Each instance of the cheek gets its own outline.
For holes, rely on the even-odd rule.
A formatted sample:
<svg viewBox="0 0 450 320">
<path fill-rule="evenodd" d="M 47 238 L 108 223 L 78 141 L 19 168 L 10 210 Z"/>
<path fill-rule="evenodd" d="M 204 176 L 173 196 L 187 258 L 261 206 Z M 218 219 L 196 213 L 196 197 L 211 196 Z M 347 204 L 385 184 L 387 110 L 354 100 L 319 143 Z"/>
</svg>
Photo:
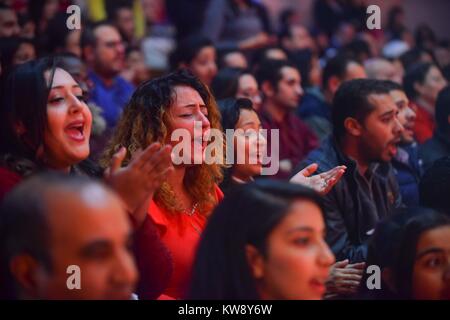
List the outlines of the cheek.
<svg viewBox="0 0 450 320">
<path fill-rule="evenodd" d="M 66 120 L 66 114 L 65 110 L 62 109 L 64 108 L 48 108 L 47 111 L 47 121 L 48 125 L 47 130 L 50 135 L 57 136 L 61 135 L 63 133 L 65 120 Z"/>
<path fill-rule="evenodd" d="M 308 251 L 297 248 L 286 248 L 277 252 L 270 257 L 268 272 L 268 277 L 273 284 L 279 288 L 279 292 L 285 296 L 285 298 L 296 299 L 303 297 L 308 294 L 307 292 L 310 279 L 316 269 L 314 256 L 310 253 Z"/>
<path fill-rule="evenodd" d="M 413 289 L 412 287 L 413 295 L 414 299 L 438 299 L 443 285 L 442 281 L 443 277 L 441 273 L 437 271 L 434 272 L 425 270 L 419 267 L 415 267 L 413 277 Z"/>
</svg>

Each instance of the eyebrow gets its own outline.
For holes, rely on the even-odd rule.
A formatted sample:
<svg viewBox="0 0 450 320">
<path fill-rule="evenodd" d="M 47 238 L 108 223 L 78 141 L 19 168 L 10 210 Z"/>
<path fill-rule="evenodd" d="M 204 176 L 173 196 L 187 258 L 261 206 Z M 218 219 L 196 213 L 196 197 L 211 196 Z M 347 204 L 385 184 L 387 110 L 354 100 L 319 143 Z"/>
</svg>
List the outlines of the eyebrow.
<svg viewBox="0 0 450 320">
<path fill-rule="evenodd" d="M 288 231 L 289 234 L 296 232 L 312 232 L 310 233 L 314 232 L 314 229 L 312 227 L 302 226 L 300 227 L 296 227 L 289 230 Z"/>
<path fill-rule="evenodd" d="M 198 105 L 194 103 L 190 103 L 192 104 L 189 104 L 181 106 L 181 107 L 186 108 L 194 108 Z M 199 104 L 200 108 L 206 107 L 206 105 L 204 104 Z"/>
<path fill-rule="evenodd" d="M 241 125 L 243 126 L 250 125 L 255 125 L 257 124 L 253 121 L 247 121 L 249 122 L 245 122 Z"/>
<path fill-rule="evenodd" d="M 398 109 L 396 110 L 391 110 L 384 113 L 379 116 L 380 118 L 393 114 L 395 114 Z"/>
<path fill-rule="evenodd" d="M 426 255 L 433 253 L 438 253 L 440 254 L 445 253 L 445 250 L 441 248 L 435 247 L 433 247 L 422 251 L 417 254 L 416 259 L 417 260 L 421 258 Z"/>
<path fill-rule="evenodd" d="M 57 86 L 54 86 L 50 89 L 62 89 L 66 87 L 62 85 L 61 85 Z M 76 84 L 71 87 L 73 88 L 82 88 L 77 84 Z"/>
<path fill-rule="evenodd" d="M 92 252 L 101 249 L 108 249 L 112 246 L 111 245 L 109 241 L 100 239 L 101 240 L 96 240 L 88 244 L 81 249 L 81 255 L 84 256 L 88 256 L 92 254 Z"/>
</svg>

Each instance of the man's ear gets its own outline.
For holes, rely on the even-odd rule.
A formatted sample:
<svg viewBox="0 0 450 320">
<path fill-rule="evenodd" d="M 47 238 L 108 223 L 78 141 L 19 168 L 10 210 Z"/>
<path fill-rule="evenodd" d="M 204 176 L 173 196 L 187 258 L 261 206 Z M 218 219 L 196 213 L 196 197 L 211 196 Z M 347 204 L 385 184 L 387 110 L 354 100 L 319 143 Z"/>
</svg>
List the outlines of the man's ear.
<svg viewBox="0 0 450 320">
<path fill-rule="evenodd" d="M 28 254 L 22 254 L 12 258 L 9 264 L 10 271 L 14 278 L 15 282 L 17 282 L 19 286 L 21 291 L 25 292 L 30 297 L 37 296 L 38 286 L 38 281 L 37 277 L 39 268 L 40 267 L 37 261 Z"/>
<path fill-rule="evenodd" d="M 347 133 L 353 136 L 359 137 L 361 135 L 362 131 L 362 127 L 358 120 L 357 120 L 354 118 L 349 117 L 344 120 L 344 126 L 346 130 Z"/>
<path fill-rule="evenodd" d="M 341 80 L 336 76 L 331 76 L 328 80 L 328 85 L 330 92 L 334 95 L 337 91 L 341 83 Z"/>
<path fill-rule="evenodd" d="M 94 47 L 91 45 L 89 45 L 83 48 L 82 49 L 83 56 L 88 63 L 91 64 L 92 64 L 95 58 Z"/>
<path fill-rule="evenodd" d="M 254 246 L 249 244 L 245 246 L 246 259 L 253 277 L 257 280 L 263 278 L 264 274 L 264 260 L 262 256 Z"/>
<path fill-rule="evenodd" d="M 261 86 L 261 89 L 264 94 L 264 96 L 269 97 L 270 97 L 274 96 L 275 92 L 274 89 L 272 85 L 269 81 L 264 81 Z"/>
</svg>

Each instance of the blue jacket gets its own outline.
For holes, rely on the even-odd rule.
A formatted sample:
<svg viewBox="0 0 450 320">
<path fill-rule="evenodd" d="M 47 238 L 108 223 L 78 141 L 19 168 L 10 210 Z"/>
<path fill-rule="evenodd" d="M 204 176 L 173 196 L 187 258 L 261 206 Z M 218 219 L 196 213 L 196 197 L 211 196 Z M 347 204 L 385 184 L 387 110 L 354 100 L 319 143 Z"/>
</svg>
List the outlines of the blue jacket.
<svg viewBox="0 0 450 320">
<path fill-rule="evenodd" d="M 419 205 L 419 190 L 418 186 L 420 178 L 423 173 L 422 166 L 422 162 L 419 158 L 418 151 L 418 144 L 414 142 L 411 145 L 399 147 L 398 152 L 394 159 L 391 161 L 394 168 L 394 172 L 397 178 L 403 203 L 408 206 L 415 206 Z"/>
</svg>

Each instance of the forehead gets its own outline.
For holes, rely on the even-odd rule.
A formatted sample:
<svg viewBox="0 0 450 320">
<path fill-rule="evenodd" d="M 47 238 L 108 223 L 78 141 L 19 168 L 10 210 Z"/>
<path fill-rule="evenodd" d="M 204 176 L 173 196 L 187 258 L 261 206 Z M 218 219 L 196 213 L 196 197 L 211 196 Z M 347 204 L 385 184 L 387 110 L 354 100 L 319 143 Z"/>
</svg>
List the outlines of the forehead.
<svg viewBox="0 0 450 320">
<path fill-rule="evenodd" d="M 346 69 L 346 80 L 350 80 L 360 78 L 365 78 L 367 77 L 364 69 L 361 65 L 355 62 L 349 62 Z"/>
<path fill-rule="evenodd" d="M 49 205 L 49 225 L 53 239 L 57 241 L 75 244 L 77 243 L 82 244 L 99 238 L 106 239 L 115 239 L 123 237 L 129 232 L 129 227 L 126 215 L 119 200 L 111 193 L 95 187 L 91 188 L 87 187 L 84 193 L 65 190 L 58 190 L 52 193 L 52 199 L 48 199 Z"/>
<path fill-rule="evenodd" d="M 280 229 L 291 229 L 301 227 L 307 227 L 320 232 L 324 229 L 324 223 L 321 211 L 317 204 L 309 200 L 302 199 L 298 199 L 293 202 L 289 208 L 289 212 L 284 218 L 279 225 Z"/>
<path fill-rule="evenodd" d="M 294 68 L 289 66 L 283 66 L 280 71 L 282 81 L 283 80 L 292 80 L 290 79 L 300 80 L 300 74 L 297 69 Z"/>
<path fill-rule="evenodd" d="M 239 124 L 251 121 L 256 123 L 260 123 L 259 117 L 258 116 L 256 112 L 252 110 L 242 109 L 240 111 L 238 124 Z"/>
<path fill-rule="evenodd" d="M 105 25 L 97 27 L 94 31 L 94 34 L 98 42 L 103 42 L 115 40 L 120 40 L 121 38 L 120 34 L 119 33 L 114 27 L 106 25 Z"/>
<path fill-rule="evenodd" d="M 208 56 L 216 54 L 215 53 L 215 48 L 212 46 L 205 46 L 201 48 L 197 51 L 196 57 L 204 56 Z"/>
<path fill-rule="evenodd" d="M 443 226 L 424 232 L 420 237 L 418 244 L 417 251 L 425 250 L 430 247 L 444 248 L 448 250 L 450 249 L 450 227 L 449 225 Z"/>
<path fill-rule="evenodd" d="M 242 86 L 250 86 L 252 85 L 257 86 L 257 84 L 256 79 L 252 76 L 254 75 L 248 74 L 244 74 L 239 77 L 239 84 Z"/>
<path fill-rule="evenodd" d="M 77 85 L 76 81 L 73 78 L 68 72 L 62 69 L 58 68 L 57 68 L 54 73 L 52 85 L 52 87 L 63 86 L 70 86 Z M 48 82 L 51 74 L 51 71 L 47 71 L 46 73 L 45 71 L 45 77 Z"/>
<path fill-rule="evenodd" d="M 177 107 L 189 105 L 193 104 L 197 104 L 204 105 L 205 103 L 197 90 L 196 90 L 191 87 L 182 85 L 178 85 L 174 87 L 173 94 L 173 105 L 171 106 Z"/>
<path fill-rule="evenodd" d="M 406 101 L 407 103 L 408 99 L 404 91 L 400 90 L 393 90 L 389 92 L 391 93 L 390 94 L 394 101 L 394 102 L 405 101 Z"/>
<path fill-rule="evenodd" d="M 376 115 L 380 115 L 390 111 L 396 111 L 399 109 L 398 108 L 390 94 L 371 94 L 367 97 L 369 102 L 374 108 L 371 113 L 375 114 Z"/>
</svg>

